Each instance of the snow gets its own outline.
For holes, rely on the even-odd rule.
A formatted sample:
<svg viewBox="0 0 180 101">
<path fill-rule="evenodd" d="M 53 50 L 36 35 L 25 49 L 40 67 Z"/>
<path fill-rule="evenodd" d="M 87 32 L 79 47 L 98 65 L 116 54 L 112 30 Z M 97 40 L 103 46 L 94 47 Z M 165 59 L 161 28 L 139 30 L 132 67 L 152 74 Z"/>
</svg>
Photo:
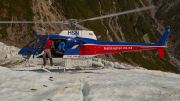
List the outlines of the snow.
<svg viewBox="0 0 180 101">
<path fill-rule="evenodd" d="M 17 48 L 13 46 L 8 46 L 1 42 L 0 43 L 0 60 L 5 59 L 7 59 L 13 56 L 17 55 L 20 49 Z"/>
<path fill-rule="evenodd" d="M 25 67 L 33 65 L 34 66 L 33 64 L 29 64 L 29 63 L 26 64 L 25 60 L 23 60 L 18 56 L 18 52 L 21 50 L 19 48 L 12 46 L 8 46 L 1 42 L 0 43 L 0 66 L 2 66 L 10 68 Z"/>
<path fill-rule="evenodd" d="M 167 73 L 159 71 L 153 71 L 142 69 L 128 69 L 130 70 L 122 69 L 113 69 L 115 68 L 107 69 L 90 69 L 87 74 L 84 70 L 75 70 L 75 69 L 65 73 L 60 71 L 56 67 L 56 72 L 48 73 L 42 70 L 41 67 L 30 67 L 25 69 L 23 68 L 15 68 L 11 69 L 4 67 L 0 67 L 0 72 L 1 76 L 0 81 L 0 100 L 11 101 L 9 100 L 18 101 L 46 101 L 50 100 L 53 101 L 105 101 L 117 101 L 124 100 L 128 101 L 131 100 L 136 101 L 136 100 L 140 101 L 149 100 L 163 100 L 167 101 L 171 100 L 175 101 L 179 101 L 180 97 L 180 75 L 171 73 Z M 50 69 L 48 70 L 52 71 L 55 69 Z M 59 69 L 62 70 L 62 68 Z"/>
<path fill-rule="evenodd" d="M 63 67 L 45 67 L 53 73 L 48 73 L 41 68 L 42 67 L 32 63 L 26 63 L 22 60 L 17 58 L 18 48 L 11 46 L 7 46 L 1 43 L 0 44 L 0 58 L 2 59 L 0 65 L 0 76 L 1 74 L 0 83 L 0 101 L 132 101 L 146 101 L 144 100 L 153 101 L 151 100 L 160 101 L 160 100 L 167 101 L 179 101 L 180 97 L 180 75 L 178 74 L 171 73 L 159 71 L 148 70 L 141 67 L 136 66 L 132 66 L 127 64 L 115 62 L 115 63 L 97 58 L 93 58 L 92 61 L 94 68 L 85 68 L 77 69 L 70 67 L 66 67 L 66 71 L 65 73 Z M 19 68 L 7 68 L 7 67 L 15 66 Z M 100 66 L 102 68 L 96 68 Z"/>
</svg>

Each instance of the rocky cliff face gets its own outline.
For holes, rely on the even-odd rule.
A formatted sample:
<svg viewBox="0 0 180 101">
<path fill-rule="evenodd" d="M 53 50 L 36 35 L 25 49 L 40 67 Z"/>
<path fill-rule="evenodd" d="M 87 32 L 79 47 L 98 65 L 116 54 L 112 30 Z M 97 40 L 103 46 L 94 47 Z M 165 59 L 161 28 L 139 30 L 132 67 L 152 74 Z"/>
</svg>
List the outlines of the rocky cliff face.
<svg viewBox="0 0 180 101">
<path fill-rule="evenodd" d="M 152 16 L 155 20 L 158 25 L 158 31 L 162 33 L 165 29 L 166 27 L 164 26 L 170 26 L 172 28 L 169 36 L 166 43 L 166 44 L 170 47 L 166 49 L 170 58 L 170 62 L 176 66 L 180 68 L 180 36 L 180 29 L 179 31 L 180 25 L 180 12 L 179 14 L 180 6 L 180 1 L 178 0 L 146 0 L 150 3 L 149 4 L 155 5 L 159 8 L 154 10 L 153 9 Z"/>
<path fill-rule="evenodd" d="M 16 8 L 20 8 L 16 12 L 20 13 L 13 13 L 8 10 L 13 8 L 12 4 L 11 4 L 10 0 L 6 0 L 6 4 L 3 0 L 0 3 L 3 6 L 0 6 L 0 20 L 19 20 L 24 21 L 28 20 L 41 21 L 58 21 L 70 19 L 83 19 L 95 17 L 104 15 L 123 11 L 137 8 L 152 5 L 157 5 L 159 8 L 151 10 L 124 15 L 93 21 L 85 22 L 80 24 L 94 31 L 97 36 L 101 36 L 100 40 L 106 41 L 127 42 L 136 42 L 143 43 L 147 42 L 141 37 L 147 33 L 148 33 L 150 42 L 154 43 L 158 42 L 164 32 L 164 31 L 167 26 L 165 22 L 168 20 L 158 16 L 159 12 L 165 12 L 161 15 L 166 14 L 172 6 L 173 8 L 172 3 L 176 4 L 176 0 L 171 2 L 168 0 L 106 0 L 31 0 L 27 1 L 17 0 Z M 177 69 L 178 57 L 175 56 L 179 53 L 175 48 L 179 47 L 178 40 L 174 40 L 176 44 L 171 43 L 175 37 L 171 38 L 173 35 L 178 36 L 178 33 L 172 34 L 177 31 L 173 29 L 174 26 L 172 26 L 172 31 L 170 37 L 168 40 L 167 45 L 172 46 L 167 49 L 166 57 L 168 61 L 160 59 L 156 54 L 157 50 L 149 51 L 133 52 L 127 53 L 104 55 L 99 57 L 105 58 L 108 60 L 123 62 L 130 64 L 141 66 L 150 69 L 156 69 L 166 71 L 178 71 Z M 23 46 L 33 39 L 35 37 L 29 33 L 33 31 L 39 34 L 58 34 L 63 30 L 68 29 L 68 26 L 58 24 L 0 24 L 0 37 L 1 41 L 21 47 Z M 161 11 L 161 10 L 166 2 L 167 3 L 165 8 L 169 8 L 166 11 Z M 175 68 L 172 64 L 168 63 L 170 62 L 176 65 Z M 177 62 L 172 62 L 174 58 Z M 178 18 L 178 16 L 175 16 L 174 19 Z M 24 8 L 23 12 L 20 10 Z M 25 44 L 20 44 L 23 42 Z M 167 7 L 171 6 L 170 8 Z"/>
<path fill-rule="evenodd" d="M 178 0 L 162 0 L 161 4 L 157 12 L 156 13 L 156 19 L 157 17 L 158 21 L 160 21 L 163 26 L 171 26 L 172 28 L 172 29 L 167 41 L 167 46 L 168 44 L 169 48 L 167 48 L 167 51 L 170 57 L 170 61 L 177 66 L 180 67 L 180 28 L 179 30 L 180 26 L 180 1 Z"/>
<path fill-rule="evenodd" d="M 48 0 L 48 2 L 44 0 L 32 0 L 32 5 L 33 5 L 32 7 L 34 15 L 34 16 L 33 20 L 36 21 L 58 21 L 67 20 L 62 14 L 57 12 L 56 9 L 54 9 L 51 5 L 53 1 L 54 0 Z M 43 34 L 58 34 L 63 30 L 68 29 L 68 27 L 64 25 L 60 24 L 35 24 L 35 26 L 33 28 L 37 33 L 42 35 Z"/>
<path fill-rule="evenodd" d="M 6 2 L 2 0 L 3 1 L 0 1 L 1 4 L 0 9 L 0 20 L 5 21 L 56 21 L 65 20 L 66 18 L 64 17 L 59 13 L 50 5 L 50 1 L 42 0 L 33 0 L 25 1 L 19 0 L 11 2 L 10 0 L 6 0 Z M 17 47 L 21 48 L 25 45 L 31 41 L 35 38 L 32 32 L 34 32 L 39 35 L 40 33 L 41 35 L 48 34 L 60 34 L 58 33 L 65 29 L 68 29 L 68 27 L 63 25 L 57 24 L 1 24 L 0 27 L 0 32 L 1 30 L 0 37 L 1 41 L 5 42 L 6 44 L 13 45 Z"/>
</svg>

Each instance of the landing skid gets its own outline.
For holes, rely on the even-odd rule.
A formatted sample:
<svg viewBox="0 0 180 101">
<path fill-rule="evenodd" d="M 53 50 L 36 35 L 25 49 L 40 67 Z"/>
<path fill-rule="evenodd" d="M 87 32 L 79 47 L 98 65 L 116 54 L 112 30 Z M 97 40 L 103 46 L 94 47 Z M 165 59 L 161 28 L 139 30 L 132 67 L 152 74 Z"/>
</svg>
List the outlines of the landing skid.
<svg viewBox="0 0 180 101">
<path fill-rule="evenodd" d="M 63 71 L 65 74 L 66 70 L 68 70 L 68 69 L 66 69 L 65 67 L 61 67 L 61 66 L 49 66 L 47 65 L 47 66 L 41 66 L 41 69 L 43 69 L 45 71 L 49 73 L 53 73 L 50 70 L 48 70 L 48 67 L 49 69 L 56 68 L 59 72 L 60 68 L 63 69 Z M 82 70 L 87 70 L 87 71 L 85 71 L 85 73 L 92 73 L 92 72 L 90 72 L 90 67 L 88 66 L 88 68 L 85 69 L 82 69 Z M 74 69 L 74 70 L 78 70 L 78 69 Z M 80 70 L 81 70 L 81 69 Z M 59 73 L 60 73 L 60 72 Z"/>
<path fill-rule="evenodd" d="M 90 58 L 69 58 L 65 59 L 59 58 L 52 58 L 53 62 L 53 65 L 56 66 L 70 67 L 77 66 L 81 66 L 79 67 L 84 66 L 92 66 L 92 59 Z M 42 58 L 40 59 L 28 60 L 31 61 L 39 62 L 39 66 L 41 64 L 42 66 L 43 62 Z M 51 63 L 50 62 L 48 58 L 46 60 L 47 65 Z"/>
<path fill-rule="evenodd" d="M 39 66 L 40 65 L 41 65 L 40 68 L 49 73 L 53 73 L 49 70 L 47 69 L 50 68 L 56 68 L 59 72 L 61 67 L 61 71 L 63 69 L 64 72 L 66 72 L 66 69 L 70 67 L 70 68 L 73 67 L 88 67 L 88 68 L 87 68 L 89 72 L 89 66 L 90 68 L 92 65 L 92 59 L 88 58 L 80 58 L 82 59 L 76 58 L 78 59 L 74 58 L 70 58 L 66 59 L 58 58 L 54 59 L 53 57 L 53 66 L 50 66 L 50 64 L 49 59 L 46 59 L 47 66 L 46 64 L 46 66 L 42 66 L 43 61 L 39 59 L 39 61 L 37 61 Z"/>
<path fill-rule="evenodd" d="M 44 66 L 40 67 L 45 71 L 49 73 L 52 73 L 50 71 L 43 67 L 46 67 Z"/>
<path fill-rule="evenodd" d="M 57 67 L 59 71 L 59 67 L 61 66 L 41 66 L 41 68 L 45 71 L 49 73 L 53 73 L 47 69 L 45 68 L 48 67 Z M 66 69 L 64 66 L 63 70 L 64 68 L 64 73 Z"/>
</svg>

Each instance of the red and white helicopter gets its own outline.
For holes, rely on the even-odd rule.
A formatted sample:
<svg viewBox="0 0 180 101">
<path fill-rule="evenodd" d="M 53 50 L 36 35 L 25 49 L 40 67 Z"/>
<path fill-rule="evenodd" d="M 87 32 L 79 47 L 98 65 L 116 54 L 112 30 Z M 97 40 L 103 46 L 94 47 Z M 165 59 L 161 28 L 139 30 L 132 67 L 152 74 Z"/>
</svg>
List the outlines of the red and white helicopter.
<svg viewBox="0 0 180 101">
<path fill-rule="evenodd" d="M 66 47 L 65 45 L 65 50 L 64 54 L 57 54 L 59 53 L 51 54 L 55 56 L 53 57 L 52 58 L 54 63 L 66 62 L 65 63 L 65 65 L 70 66 L 68 65 L 77 66 L 80 64 L 83 66 L 91 65 L 92 64 L 88 62 L 88 58 L 98 55 L 107 54 L 117 53 L 135 51 L 157 49 L 160 57 L 163 58 L 164 56 L 164 48 L 167 48 L 167 46 L 164 46 L 165 42 L 167 38 L 171 28 L 169 27 L 168 26 L 164 34 L 160 40 L 159 43 L 136 43 L 118 42 L 98 41 L 93 31 L 90 31 L 86 28 L 78 24 L 79 23 L 81 22 L 94 20 L 106 18 L 120 15 L 132 13 L 155 8 L 155 6 L 148 6 L 150 7 L 140 8 L 136 9 L 118 13 L 88 19 L 80 20 L 75 19 L 71 19 L 67 21 L 63 21 L 57 22 L 59 21 L 51 22 L 47 22 L 27 21 L 0 21 L 0 23 L 54 23 L 69 24 L 71 30 L 66 30 L 62 31 L 59 35 L 38 35 L 34 34 L 37 38 L 33 41 L 21 49 L 18 54 L 24 59 L 31 61 L 42 62 L 43 61 L 42 56 L 44 54 L 45 44 L 41 44 L 45 41 L 47 41 L 48 36 L 52 41 L 62 40 L 65 41 Z M 84 30 L 75 30 L 75 27 L 77 27 Z M 71 61 L 75 61 L 79 64 L 74 63 L 73 65 Z M 80 62 L 82 62 L 82 63 L 78 63 Z"/>
</svg>

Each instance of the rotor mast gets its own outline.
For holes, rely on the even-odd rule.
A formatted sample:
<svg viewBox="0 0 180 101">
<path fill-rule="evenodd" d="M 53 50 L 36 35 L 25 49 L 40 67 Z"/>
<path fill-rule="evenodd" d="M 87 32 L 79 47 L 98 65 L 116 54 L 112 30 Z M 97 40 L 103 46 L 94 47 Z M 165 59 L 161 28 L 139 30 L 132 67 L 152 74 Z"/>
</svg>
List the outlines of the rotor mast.
<svg viewBox="0 0 180 101">
<path fill-rule="evenodd" d="M 69 19 L 68 22 L 70 30 L 76 30 L 77 19 Z"/>
</svg>

